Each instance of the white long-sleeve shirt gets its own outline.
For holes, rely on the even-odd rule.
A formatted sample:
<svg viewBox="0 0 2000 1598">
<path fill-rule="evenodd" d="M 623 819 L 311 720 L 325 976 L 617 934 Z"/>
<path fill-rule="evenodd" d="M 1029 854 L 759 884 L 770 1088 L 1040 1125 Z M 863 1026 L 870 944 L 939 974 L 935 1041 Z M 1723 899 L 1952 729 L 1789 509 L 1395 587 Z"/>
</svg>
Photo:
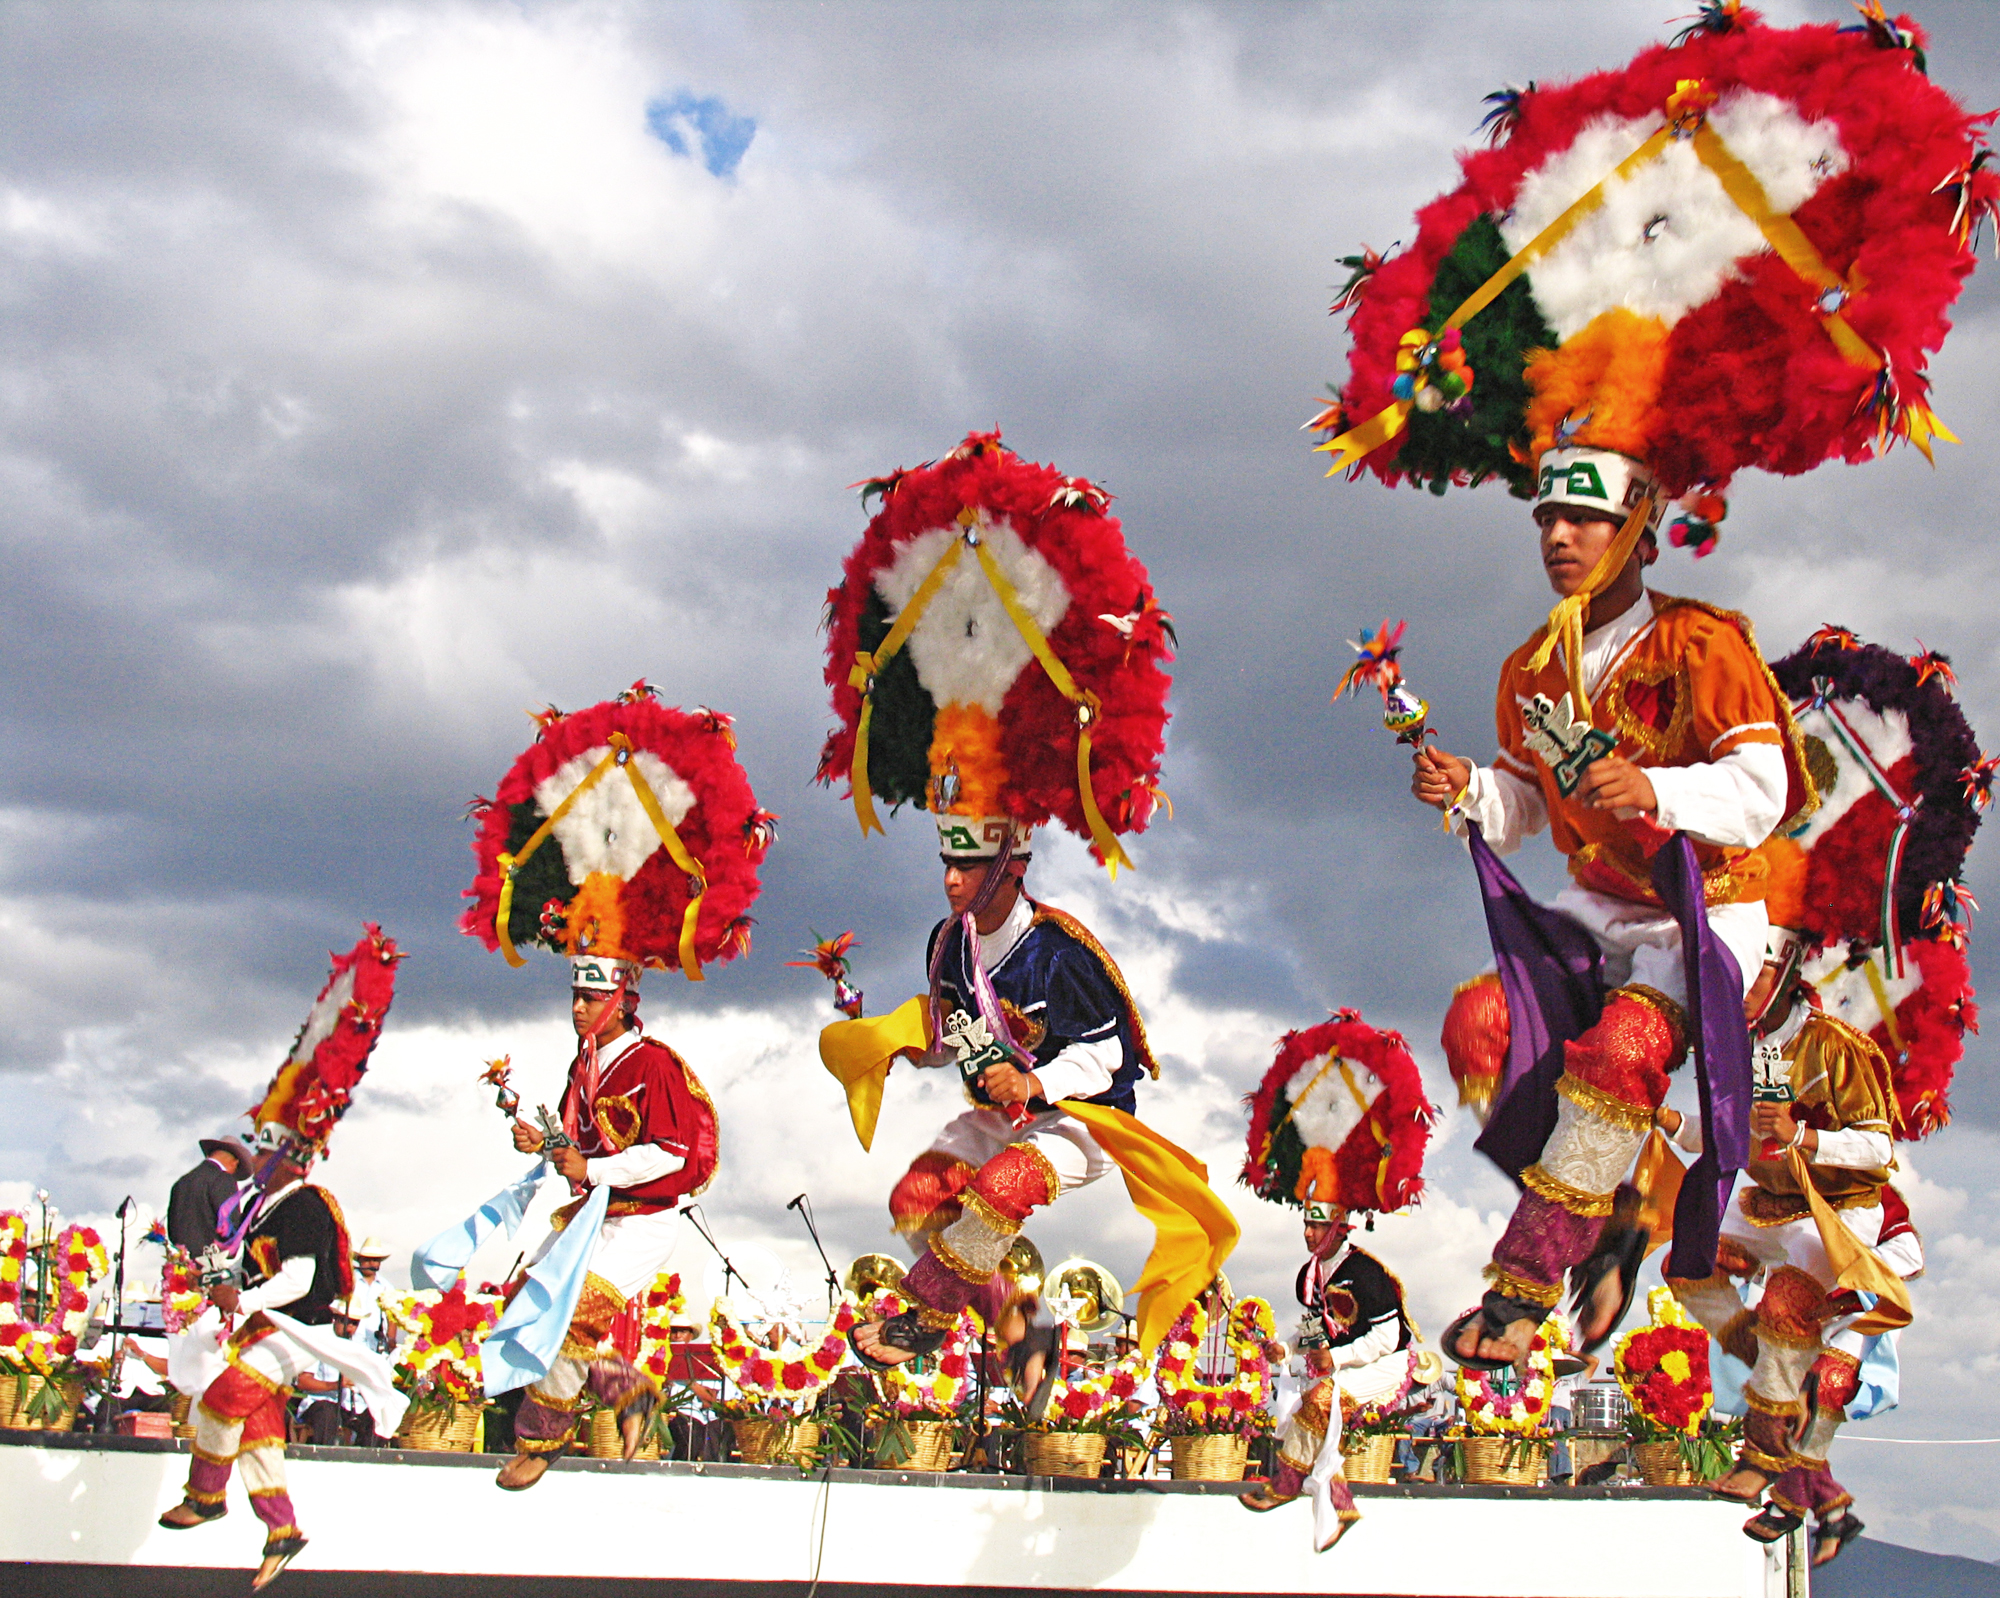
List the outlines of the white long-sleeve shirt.
<svg viewBox="0 0 2000 1598">
<path fill-rule="evenodd" d="M 1714 846 L 1750 848 L 1764 842 L 1783 817 L 1788 785 L 1783 752 L 1777 745 L 1745 744 L 1714 760 L 1684 767 L 1646 766 L 1657 800 L 1656 824 L 1668 831 L 1681 831 Z M 1531 772 L 1517 771 L 1502 753 L 1489 768 L 1474 765 L 1465 791 L 1451 811 L 1453 829 L 1463 834 L 1465 820 L 1477 822 L 1488 845 L 1499 855 L 1509 854 L 1549 824 L 1542 793 Z M 1655 617 L 1650 597 L 1643 589 L 1639 600 L 1620 615 L 1584 636 L 1581 666 L 1585 690 L 1593 696 Z"/>
</svg>

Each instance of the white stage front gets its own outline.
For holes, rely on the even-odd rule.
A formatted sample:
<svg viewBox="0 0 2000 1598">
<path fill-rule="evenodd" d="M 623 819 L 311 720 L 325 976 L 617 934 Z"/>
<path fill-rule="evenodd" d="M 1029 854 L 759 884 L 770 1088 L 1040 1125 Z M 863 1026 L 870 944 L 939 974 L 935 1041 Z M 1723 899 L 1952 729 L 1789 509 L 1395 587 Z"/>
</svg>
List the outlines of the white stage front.
<svg viewBox="0 0 2000 1598">
<path fill-rule="evenodd" d="M 1692 1490 L 1430 1487 L 1359 1488 L 1364 1520 L 1329 1554 L 1312 1553 L 1306 1504 L 1255 1516 L 1238 1505 L 1232 1486 L 833 1470 L 827 1478 L 752 1466 L 564 1461 L 526 1495 L 503 1494 L 491 1481 L 500 1457 L 305 1449 L 295 1450 L 290 1474 L 299 1520 L 311 1543 L 278 1590 L 324 1594 L 540 1591 L 555 1577 L 574 1598 L 577 1578 L 648 1583 L 657 1591 L 841 1592 L 934 1588 L 1155 1593 L 1359 1594 L 1518 1598 L 1794 1598 L 1786 1558 L 1769 1556 L 1740 1533 L 1745 1511 Z M 156 1516 L 179 1499 L 186 1468 L 185 1444 L 0 1432 L 0 1587 L 23 1598 L 99 1591 L 122 1598 L 240 1591 L 260 1552 L 261 1528 L 234 1485 L 228 1518 L 187 1532 L 157 1528 Z"/>
</svg>

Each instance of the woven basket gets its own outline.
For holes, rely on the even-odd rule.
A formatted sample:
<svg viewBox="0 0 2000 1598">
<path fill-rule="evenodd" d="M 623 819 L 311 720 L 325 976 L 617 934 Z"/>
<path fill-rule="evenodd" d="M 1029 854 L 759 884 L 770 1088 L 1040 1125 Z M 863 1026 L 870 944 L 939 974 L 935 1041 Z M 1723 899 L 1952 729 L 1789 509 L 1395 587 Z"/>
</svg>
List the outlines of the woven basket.
<svg viewBox="0 0 2000 1598">
<path fill-rule="evenodd" d="M 477 1452 L 481 1429 L 482 1407 L 477 1404 L 454 1401 L 447 1405 L 428 1405 L 410 1408 L 396 1437 L 397 1446 L 415 1451 L 432 1452 Z"/>
<path fill-rule="evenodd" d="M 623 1444 L 617 1412 L 600 1407 L 592 1412 L 588 1420 L 587 1443 L 590 1457 L 600 1459 L 623 1459 Z M 658 1432 L 649 1432 L 634 1457 L 638 1460 L 658 1460 L 662 1454 Z"/>
<path fill-rule="evenodd" d="M 818 1444 L 820 1428 L 817 1422 L 806 1420 L 751 1418 L 733 1420 L 737 1451 L 743 1463 L 765 1465 L 787 1463 L 804 1467 Z"/>
<path fill-rule="evenodd" d="M 1632 1444 L 1631 1456 L 1642 1480 L 1647 1486 L 1701 1486 L 1705 1480 L 1684 1463 L 1678 1443 L 1669 1440 Z"/>
<path fill-rule="evenodd" d="M 1171 1437 L 1171 1477 L 1176 1480 L 1219 1481 L 1241 1481 L 1248 1461 L 1249 1439 L 1239 1435 L 1191 1435 Z"/>
<path fill-rule="evenodd" d="M 51 1384 L 50 1379 L 37 1375 L 21 1376 L 11 1371 L 0 1372 L 0 1428 L 36 1431 L 67 1432 L 72 1427 L 83 1397 L 84 1385 L 81 1380 L 71 1378 L 57 1379 Z M 29 1410 L 43 1389 L 52 1385 L 61 1400 L 62 1410 L 58 1417 L 46 1420 L 31 1417 Z"/>
<path fill-rule="evenodd" d="M 192 1415 L 193 1396 L 176 1391 L 170 1393 L 171 1403 L 172 1434 L 176 1439 L 192 1440 L 196 1430 Z"/>
<path fill-rule="evenodd" d="M 1462 1439 L 1465 1481 L 1469 1483 L 1538 1486 L 1544 1481 L 1548 1457 L 1548 1446 L 1539 1440 L 1491 1436 L 1471 1436 Z"/>
<path fill-rule="evenodd" d="M 911 1471 L 938 1473 L 947 1471 L 952 1463 L 954 1423 L 946 1420 L 910 1420 L 905 1423 L 909 1432 L 912 1452 L 909 1458 L 896 1468 Z"/>
<path fill-rule="evenodd" d="M 1351 1483 L 1384 1484 L 1390 1482 L 1398 1443 L 1403 1439 L 1393 1434 L 1342 1438 L 1344 1479 Z"/>
<path fill-rule="evenodd" d="M 1025 1470 L 1030 1476 L 1052 1476 L 1093 1479 L 1100 1474 L 1106 1449 L 1106 1437 L 1100 1433 L 1030 1432 L 1024 1436 Z"/>
</svg>

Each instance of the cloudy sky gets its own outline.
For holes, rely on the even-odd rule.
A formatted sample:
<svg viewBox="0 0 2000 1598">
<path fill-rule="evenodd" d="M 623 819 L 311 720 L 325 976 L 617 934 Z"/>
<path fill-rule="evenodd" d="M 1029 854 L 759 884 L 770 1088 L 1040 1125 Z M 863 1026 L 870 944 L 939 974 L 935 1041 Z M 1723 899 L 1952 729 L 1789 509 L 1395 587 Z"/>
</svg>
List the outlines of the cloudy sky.
<svg viewBox="0 0 2000 1598">
<path fill-rule="evenodd" d="M 886 1243 L 886 1188 L 955 1102 L 940 1082 L 895 1078 L 873 1156 L 857 1149 L 812 1040 L 829 1013 L 818 978 L 783 966 L 817 929 L 855 928 L 873 1009 L 915 991 L 920 937 L 940 908 L 933 840 L 913 817 L 864 842 L 846 805 L 809 781 L 826 722 L 818 610 L 864 520 L 850 484 L 998 425 L 1019 451 L 1105 485 L 1181 634 L 1167 775 L 1176 815 L 1134 845 L 1140 871 L 1109 886 L 1069 842 L 1042 850 L 1038 891 L 1090 919 L 1133 977 L 1166 1066 L 1141 1110 L 1229 1177 L 1241 1155 L 1240 1106 L 1282 1033 L 1346 1004 L 1411 1036 L 1440 1100 L 1450 1097 L 1434 1038 L 1451 985 L 1485 958 L 1470 869 L 1405 795 L 1402 761 L 1365 708 L 1326 702 L 1356 628 L 1407 615 L 1407 665 L 1453 748 L 1486 747 L 1493 668 L 1547 607 L 1524 510 L 1498 490 L 1447 498 L 1327 481 L 1297 426 L 1345 363 L 1341 325 L 1325 314 L 1342 253 L 1406 239 L 1496 87 L 1612 66 L 1669 31 L 1670 0 L 1290 5 L 17 4 L 0 16 L 0 531 L 6 553 L 0 913 L 13 954 L 0 975 L 0 1199 L 45 1186 L 69 1213 L 163 1198 L 194 1142 L 255 1098 L 324 974 L 324 954 L 376 919 L 410 950 L 387 1039 L 325 1173 L 357 1226 L 405 1248 L 462 1214 L 521 1165 L 474 1079 L 484 1056 L 511 1051 L 532 1097 L 554 1097 L 568 1050 L 556 963 L 513 972 L 454 929 L 471 862 L 465 800 L 494 786 L 544 704 L 582 707 L 644 675 L 672 701 L 729 709 L 761 802 L 782 816 L 751 956 L 692 986 L 654 978 L 646 1010 L 717 1095 L 726 1162 L 706 1211 L 726 1244 L 815 1269 L 785 1200 L 809 1189 L 837 1262 Z M 1736 487 L 1723 551 L 1697 567 L 1670 552 L 1657 583 L 1748 610 L 1774 655 L 1826 620 L 1953 655 L 1975 728 L 2000 726 L 2000 640 L 1988 509 L 2000 484 L 2000 275 L 1988 264 L 1963 297 L 1934 398 L 1966 447 Z M 1998 1437 L 2000 1085 L 1975 1041 L 1948 1131 L 1905 1161 L 1932 1262 L 1905 1345 L 1907 1403 L 1871 1436 Z M 1877 1534 L 1941 1551 L 2000 1557 L 1986 1450 L 1852 1442 L 1835 1455 Z M 1468 1301 L 1509 1195 L 1446 1117 L 1424 1206 L 1376 1234 L 1431 1333 Z M 1986 0 L 1925 5 L 1932 75 L 1975 110 L 2000 103 L 2000 34 Z M 1050 1257 L 1076 1249 L 1131 1279 L 1147 1240 L 1115 1182 L 1067 1200 L 1034 1231 Z M 1237 1191 L 1239 1287 L 1283 1296 L 1298 1251 L 1291 1219 Z M 1774 22 L 1849 19 L 1839 0 L 1775 0 Z M 1560 880 L 1546 851 L 1523 870 L 1543 890 Z M 2000 904 L 1989 855 L 1970 876 Z"/>
</svg>

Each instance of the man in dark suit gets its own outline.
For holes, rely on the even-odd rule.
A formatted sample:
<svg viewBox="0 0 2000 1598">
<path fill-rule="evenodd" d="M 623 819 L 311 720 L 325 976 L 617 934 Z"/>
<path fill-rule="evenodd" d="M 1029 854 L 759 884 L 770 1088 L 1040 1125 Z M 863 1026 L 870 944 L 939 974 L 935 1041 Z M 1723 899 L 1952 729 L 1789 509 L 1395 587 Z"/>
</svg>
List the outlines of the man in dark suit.
<svg viewBox="0 0 2000 1598">
<path fill-rule="evenodd" d="M 250 1167 L 248 1149 L 243 1137 L 232 1131 L 199 1141 L 204 1160 L 175 1181 L 169 1196 L 167 1230 L 170 1242 L 197 1257 L 217 1239 L 219 1209 L 234 1193 Z"/>
</svg>

